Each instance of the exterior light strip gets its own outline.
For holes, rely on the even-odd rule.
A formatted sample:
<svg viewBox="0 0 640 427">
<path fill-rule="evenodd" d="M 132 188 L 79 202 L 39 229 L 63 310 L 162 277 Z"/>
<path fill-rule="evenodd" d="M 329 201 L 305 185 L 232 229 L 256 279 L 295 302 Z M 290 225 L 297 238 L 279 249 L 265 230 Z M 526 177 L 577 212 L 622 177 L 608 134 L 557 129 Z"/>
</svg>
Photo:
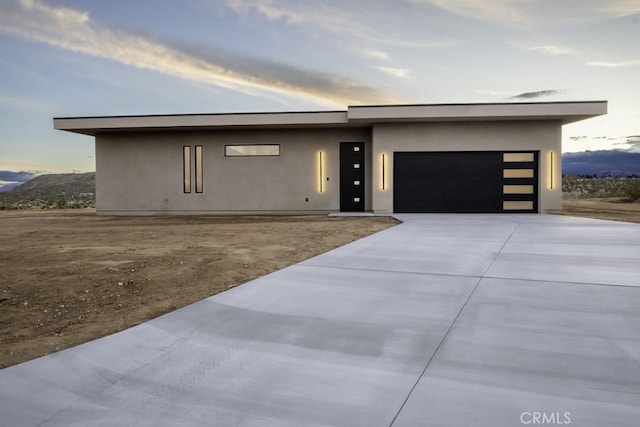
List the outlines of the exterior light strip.
<svg viewBox="0 0 640 427">
<path fill-rule="evenodd" d="M 553 157 L 553 152 L 550 152 L 550 189 L 553 190 L 554 186 L 554 179 L 553 172 L 554 168 Z"/>
<path fill-rule="evenodd" d="M 319 189 L 320 193 L 323 193 L 324 191 L 323 179 L 324 173 L 323 156 L 323 152 L 319 150 Z"/>
<path fill-rule="evenodd" d="M 382 190 L 384 190 L 386 189 L 386 185 L 385 166 L 385 155 L 383 152 L 382 157 Z"/>
</svg>

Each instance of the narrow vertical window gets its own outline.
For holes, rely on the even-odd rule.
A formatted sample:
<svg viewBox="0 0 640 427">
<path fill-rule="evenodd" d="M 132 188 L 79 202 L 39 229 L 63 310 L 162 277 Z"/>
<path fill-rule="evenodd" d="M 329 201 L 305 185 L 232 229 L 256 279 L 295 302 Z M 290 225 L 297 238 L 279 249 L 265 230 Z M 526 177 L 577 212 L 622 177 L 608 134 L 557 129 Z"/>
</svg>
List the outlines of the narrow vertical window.
<svg viewBox="0 0 640 427">
<path fill-rule="evenodd" d="M 191 193 L 191 146 L 183 146 L 183 183 L 184 193 Z"/>
<path fill-rule="evenodd" d="M 203 193 L 203 147 L 200 145 L 196 145 L 195 148 L 195 193 Z"/>
</svg>

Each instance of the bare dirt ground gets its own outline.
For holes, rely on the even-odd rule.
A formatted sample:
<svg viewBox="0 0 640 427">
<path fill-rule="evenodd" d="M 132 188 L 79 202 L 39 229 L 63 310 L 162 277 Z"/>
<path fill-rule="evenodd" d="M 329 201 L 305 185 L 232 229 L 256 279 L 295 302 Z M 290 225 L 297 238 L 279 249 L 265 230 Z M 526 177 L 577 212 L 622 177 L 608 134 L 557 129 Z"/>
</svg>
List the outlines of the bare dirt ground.
<svg viewBox="0 0 640 427">
<path fill-rule="evenodd" d="M 590 199 L 581 199 L 563 200 L 562 209 L 558 214 L 582 217 L 619 221 L 640 223 L 640 202 L 635 202 L 631 203 L 622 201 L 617 198 L 594 198 Z"/>
<path fill-rule="evenodd" d="M 397 221 L 387 217 L 365 217 L 353 218 L 318 216 L 281 216 L 227 217 L 209 216 L 133 217 L 97 217 L 94 210 L 67 210 L 63 211 L 0 211 L 0 368 L 47 354 L 122 330 L 222 291 L 394 225 Z"/>
</svg>

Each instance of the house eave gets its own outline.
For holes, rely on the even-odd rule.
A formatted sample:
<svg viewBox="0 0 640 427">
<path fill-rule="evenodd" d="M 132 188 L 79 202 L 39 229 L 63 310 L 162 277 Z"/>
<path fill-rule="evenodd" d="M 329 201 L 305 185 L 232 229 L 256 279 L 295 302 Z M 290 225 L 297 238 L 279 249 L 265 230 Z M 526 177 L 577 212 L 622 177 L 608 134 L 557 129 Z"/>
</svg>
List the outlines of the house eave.
<svg viewBox="0 0 640 427">
<path fill-rule="evenodd" d="M 337 127 L 349 125 L 346 111 L 317 112 L 259 113 L 209 114 L 155 115 L 133 116 L 77 117 L 68 117 L 54 118 L 54 125 L 55 129 L 95 136 L 97 133 L 106 132 L 141 131 L 182 130 L 232 129 L 249 128 L 283 128 L 306 127 Z"/>
<path fill-rule="evenodd" d="M 573 102 L 519 103 L 384 105 L 362 106 L 351 106 L 345 111 L 321 111 L 265 113 L 201 114 L 151 115 L 88 117 L 61 117 L 53 119 L 55 129 L 93 136 L 99 133 L 111 132 L 186 130 L 304 128 L 349 127 L 370 126 L 377 123 L 474 121 L 554 120 L 566 124 L 602 115 L 607 113 L 607 101 L 579 101 Z"/>
<path fill-rule="evenodd" d="M 373 123 L 388 122 L 411 122 L 422 121 L 426 122 L 443 121 L 502 121 L 525 120 L 554 120 L 566 124 L 602 115 L 607 113 L 607 101 L 581 101 L 577 102 L 516 103 L 464 104 L 399 105 L 395 106 L 386 105 L 349 107 L 347 116 L 350 123 L 359 122 Z"/>
</svg>

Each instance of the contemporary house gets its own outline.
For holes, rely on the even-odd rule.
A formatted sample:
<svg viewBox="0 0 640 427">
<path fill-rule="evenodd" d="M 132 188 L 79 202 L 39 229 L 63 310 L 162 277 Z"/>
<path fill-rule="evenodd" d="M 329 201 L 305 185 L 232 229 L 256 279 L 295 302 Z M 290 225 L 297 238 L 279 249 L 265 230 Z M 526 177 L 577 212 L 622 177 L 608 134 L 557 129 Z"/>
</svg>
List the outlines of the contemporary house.
<svg viewBox="0 0 640 427">
<path fill-rule="evenodd" d="M 486 213 L 519 212 L 543 212 L 561 208 L 561 125 L 606 114 L 607 101 L 577 102 L 351 106 L 345 111 L 221 114 L 203 114 L 54 118 L 55 129 L 95 136 L 97 212 L 103 214 L 295 213 L 318 213 L 367 211 L 382 214 L 407 212 Z"/>
</svg>

